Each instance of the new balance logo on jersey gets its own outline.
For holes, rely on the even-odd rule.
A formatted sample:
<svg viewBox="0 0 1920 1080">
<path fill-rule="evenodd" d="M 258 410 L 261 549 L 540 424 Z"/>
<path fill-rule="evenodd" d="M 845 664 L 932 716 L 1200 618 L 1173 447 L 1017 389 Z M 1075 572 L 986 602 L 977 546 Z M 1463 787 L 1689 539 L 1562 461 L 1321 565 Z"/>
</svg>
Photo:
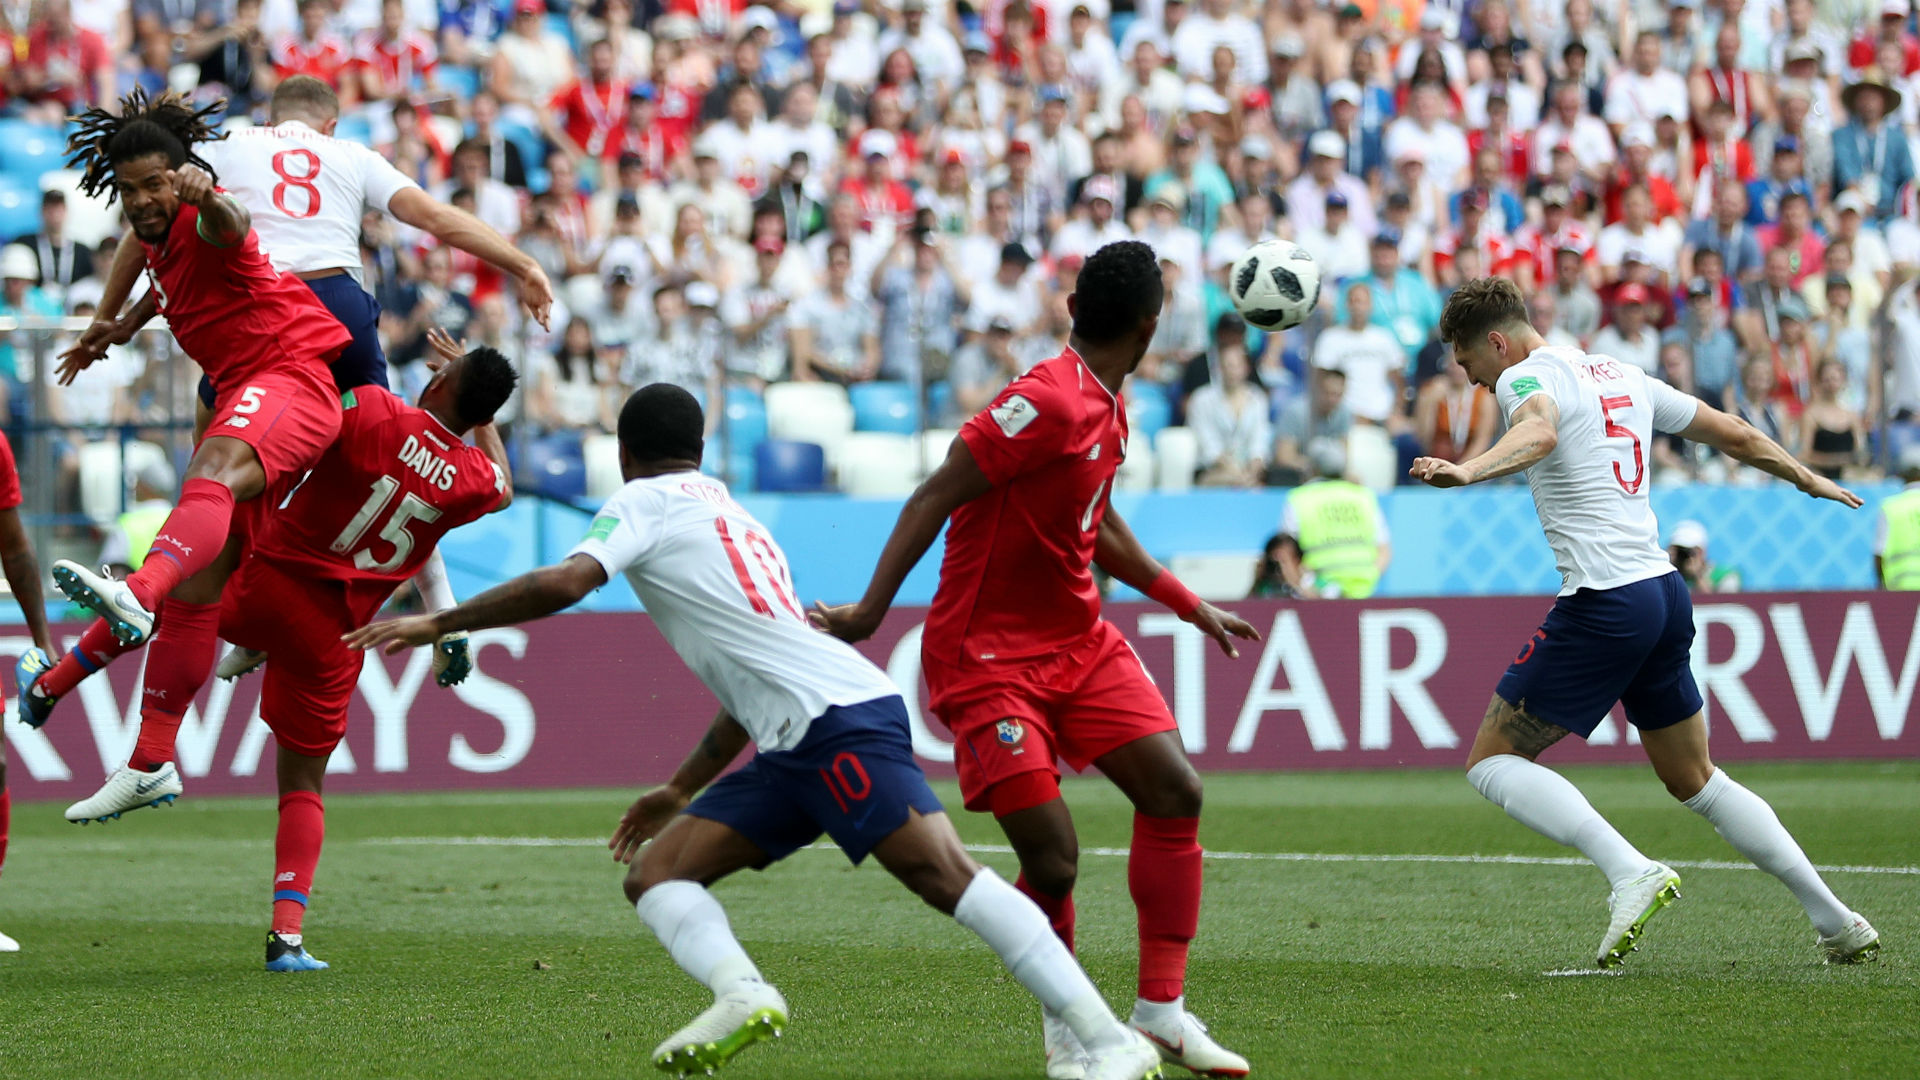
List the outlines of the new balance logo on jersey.
<svg viewBox="0 0 1920 1080">
<path fill-rule="evenodd" d="M 1098 461 L 1101 455 L 1101 444 L 1095 444 L 1086 455 L 1085 461 Z"/>
<path fill-rule="evenodd" d="M 293 871 L 284 871 L 277 875 L 275 879 L 276 884 L 293 880 L 296 876 Z"/>
<path fill-rule="evenodd" d="M 250 420 L 245 417 L 235 416 L 230 418 L 225 422 L 226 426 L 230 426 L 238 428 L 244 428 L 250 426 Z"/>
<path fill-rule="evenodd" d="M 1015 394 L 1008 397 L 990 411 L 990 416 L 1006 437 L 1014 438 L 1038 416 L 1037 408 L 1022 395 Z"/>
</svg>

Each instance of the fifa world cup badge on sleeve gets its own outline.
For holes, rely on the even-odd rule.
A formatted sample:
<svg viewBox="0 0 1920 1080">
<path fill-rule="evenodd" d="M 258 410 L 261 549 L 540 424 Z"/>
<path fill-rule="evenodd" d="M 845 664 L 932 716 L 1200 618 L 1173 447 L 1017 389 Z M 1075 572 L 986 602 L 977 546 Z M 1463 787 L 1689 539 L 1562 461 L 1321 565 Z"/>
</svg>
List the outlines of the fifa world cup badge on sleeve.
<svg viewBox="0 0 1920 1080">
<path fill-rule="evenodd" d="M 991 417 L 1006 437 L 1012 438 L 1016 436 L 1037 417 L 1038 412 L 1031 402 L 1022 395 L 1015 394 L 1008 397 L 991 411 Z"/>
<path fill-rule="evenodd" d="M 1517 398 L 1522 398 L 1540 389 L 1540 384 L 1537 378 L 1530 376 L 1524 376 L 1515 379 L 1512 384 L 1512 390 Z"/>
<path fill-rule="evenodd" d="M 585 540 L 592 541 L 605 542 L 617 526 L 619 519 L 615 516 L 607 514 L 602 514 L 593 518 Z"/>
<path fill-rule="evenodd" d="M 1007 719 L 997 722 L 996 729 L 998 741 L 1009 749 L 1012 754 L 1020 754 L 1025 752 L 1021 746 L 1027 734 L 1023 724 L 1019 720 Z"/>
</svg>

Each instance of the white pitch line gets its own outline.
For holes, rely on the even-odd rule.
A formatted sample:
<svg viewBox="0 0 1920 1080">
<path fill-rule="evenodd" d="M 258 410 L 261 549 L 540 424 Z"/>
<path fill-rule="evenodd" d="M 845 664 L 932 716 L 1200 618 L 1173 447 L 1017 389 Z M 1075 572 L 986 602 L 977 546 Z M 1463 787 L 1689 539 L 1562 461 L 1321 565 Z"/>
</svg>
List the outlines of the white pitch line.
<svg viewBox="0 0 1920 1080">
<path fill-rule="evenodd" d="M 1205 851 L 1205 858 L 1213 860 L 1324 863 L 1415 863 L 1587 867 L 1593 865 L 1585 858 L 1499 855 L 1372 854 L 1280 852 Z M 606 840 L 591 838 L 541 837 L 448 836 L 444 837 L 399 837 L 367 838 L 359 843 L 398 846 L 561 847 L 606 847 Z M 1896 866 L 1842 865 L 1815 867 L 1820 873 L 1920 875 L 1920 866 Z M 1747 862 L 1705 860 L 1701 861 L 1669 861 L 1671 867 L 1689 869 L 1752 871 L 1759 869 Z M 1013 849 L 1005 845 L 968 844 L 967 851 L 977 854 L 1013 855 Z M 1105 857 L 1126 857 L 1129 849 L 1113 847 L 1082 847 L 1081 854 Z M 810 844 L 809 850 L 838 851 L 831 843 Z"/>
<path fill-rule="evenodd" d="M 1610 969 L 1588 968 L 1580 968 L 1552 970 L 1541 973 L 1546 977 L 1616 976 L 1625 974 L 1624 970 L 1616 967 Z"/>
</svg>

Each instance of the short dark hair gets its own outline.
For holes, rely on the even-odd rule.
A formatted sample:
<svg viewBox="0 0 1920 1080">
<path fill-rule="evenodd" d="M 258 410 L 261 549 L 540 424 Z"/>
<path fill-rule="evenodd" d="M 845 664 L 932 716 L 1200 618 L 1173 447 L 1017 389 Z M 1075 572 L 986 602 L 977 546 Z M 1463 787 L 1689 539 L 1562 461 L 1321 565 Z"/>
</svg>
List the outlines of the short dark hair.
<svg viewBox="0 0 1920 1080">
<path fill-rule="evenodd" d="M 502 353 L 491 347 L 480 345 L 463 356 L 454 404 L 455 411 L 463 424 L 477 426 L 491 422 L 497 412 L 513 394 L 518 377 L 512 364 Z"/>
<path fill-rule="evenodd" d="M 1143 321 L 1157 315 L 1164 298 L 1164 286 L 1157 257 L 1150 245 L 1133 239 L 1106 244 L 1085 260 L 1077 280 L 1073 335 L 1093 345 L 1116 341 L 1136 331 Z"/>
<path fill-rule="evenodd" d="M 288 118 L 307 117 L 324 121 L 337 118 L 340 113 L 340 104 L 337 94 L 327 83 L 309 75 L 294 75 L 279 83 L 275 89 L 270 100 L 269 117 L 275 124 Z"/>
<path fill-rule="evenodd" d="M 1515 283 L 1505 277 L 1482 277 L 1466 282 L 1448 298 L 1440 320 L 1439 335 L 1442 342 L 1456 347 L 1493 330 L 1518 324 L 1530 325 L 1526 303 Z"/>
<path fill-rule="evenodd" d="M 635 391 L 623 406 L 618 423 L 618 441 L 632 459 L 642 462 L 669 460 L 701 461 L 704 453 L 704 414 L 698 401 L 685 389 L 671 383 L 654 383 Z"/>
</svg>

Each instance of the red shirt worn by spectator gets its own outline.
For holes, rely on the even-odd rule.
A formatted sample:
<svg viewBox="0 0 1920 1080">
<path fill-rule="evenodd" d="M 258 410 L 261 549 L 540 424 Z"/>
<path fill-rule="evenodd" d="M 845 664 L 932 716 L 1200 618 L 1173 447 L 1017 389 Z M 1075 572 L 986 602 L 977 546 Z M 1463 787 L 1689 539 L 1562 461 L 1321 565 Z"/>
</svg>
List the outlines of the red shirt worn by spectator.
<svg viewBox="0 0 1920 1080">
<path fill-rule="evenodd" d="M 430 77 L 438 65 L 438 50 L 431 37 L 409 28 L 399 39 L 388 40 L 375 30 L 361 34 L 355 45 L 352 64 L 355 69 L 371 71 L 387 88 L 404 93 L 413 87 L 416 78 L 425 79 Z"/>
<path fill-rule="evenodd" d="M 1673 217 L 1683 217 L 1684 211 L 1681 201 L 1668 180 L 1658 175 L 1650 175 L 1637 181 L 1621 168 L 1608 186 L 1604 202 L 1604 224 L 1615 224 L 1623 218 L 1621 203 L 1626 189 L 1636 183 L 1645 185 L 1652 202 L 1652 221 L 1658 223 Z"/>
<path fill-rule="evenodd" d="M 1524 256 L 1511 237 L 1494 226 L 1490 220 L 1483 220 L 1477 236 L 1467 236 L 1459 229 L 1453 229 L 1442 235 L 1434 244 L 1434 262 L 1436 272 L 1440 272 L 1451 266 L 1456 252 L 1467 247 L 1478 248 L 1486 274 L 1497 276 L 1510 276 Z"/>
<path fill-rule="evenodd" d="M 619 141 L 613 136 L 624 128 L 630 87 L 624 80 L 614 79 L 607 83 L 596 85 L 579 79 L 553 98 L 550 110 L 573 143 L 592 158 L 617 157 L 620 151 Z"/>
<path fill-rule="evenodd" d="M 1857 72 L 1876 66 L 1880 38 L 1876 29 L 1869 29 L 1866 33 L 1856 36 L 1849 44 L 1847 56 L 1847 66 Z M 1902 74 L 1910 76 L 1920 71 L 1920 38 L 1903 30 L 1900 36 L 1900 44 L 1904 61 L 1904 70 Z"/>
<path fill-rule="evenodd" d="M 870 231 L 878 224 L 902 226 L 910 222 L 915 212 L 914 198 L 906 185 L 895 179 L 889 178 L 881 185 L 869 185 L 863 176 L 855 175 L 847 178 L 841 185 L 841 191 L 852 196 L 861 206 L 863 227 Z"/>
<path fill-rule="evenodd" d="M 1752 93 L 1755 75 L 1744 70 L 1707 67 L 1700 70 L 1709 84 L 1710 100 L 1727 103 L 1732 109 L 1734 121 L 1733 131 L 1746 132 L 1756 119 L 1752 111 Z"/>
<path fill-rule="evenodd" d="M 112 67 L 112 59 L 106 41 L 95 31 L 73 26 L 68 33 L 55 37 L 48 25 L 43 22 L 33 26 L 27 37 L 26 66 L 38 68 L 44 73 L 47 88 L 36 95 L 27 95 L 37 100 L 51 100 L 67 106 L 83 103 L 101 104 L 93 100 L 98 74 Z M 13 54 L 18 59 L 17 41 Z"/>
<path fill-rule="evenodd" d="M 677 145 L 684 146 L 690 143 L 692 130 L 698 120 L 705 94 L 701 89 L 667 82 L 660 87 L 660 98 L 656 124 L 663 137 Z"/>
<path fill-rule="evenodd" d="M 1792 286 L 1797 289 L 1808 279 L 1822 273 L 1824 269 L 1824 242 L 1810 229 L 1802 232 L 1797 243 L 1789 243 L 1790 261 L 1793 271 Z M 1755 228 L 1755 236 L 1763 251 L 1770 251 L 1782 243 L 1782 226 L 1776 224 Z"/>
<path fill-rule="evenodd" d="M 1562 249 L 1580 251 L 1583 265 L 1591 266 L 1597 262 L 1597 251 L 1593 234 L 1585 224 L 1569 215 L 1557 230 L 1544 230 L 1538 225 L 1526 225 L 1515 236 L 1516 245 L 1522 255 L 1531 261 L 1536 285 L 1545 286 L 1557 282 L 1556 265 L 1556 252 Z"/>
<path fill-rule="evenodd" d="M 282 80 L 295 75 L 308 75 L 339 89 L 341 76 L 352 62 L 351 54 L 340 39 L 331 34 L 323 34 L 318 38 L 310 41 L 293 34 L 282 39 L 272 50 L 272 59 L 277 77 Z"/>
<path fill-rule="evenodd" d="M 1749 144 L 1737 136 L 1730 134 L 1725 141 L 1717 145 L 1705 139 L 1696 139 L 1694 143 L 1694 168 L 1696 181 L 1710 171 L 1717 177 L 1733 176 L 1743 185 L 1756 177 Z"/>
<path fill-rule="evenodd" d="M 1496 137 L 1496 148 L 1502 152 L 1503 171 L 1507 179 L 1518 188 L 1523 188 L 1531 175 L 1532 147 L 1529 134 L 1516 131 L 1507 131 L 1503 138 Z M 1485 129 L 1469 132 L 1467 138 L 1470 156 L 1477 156 L 1488 144 L 1489 132 Z"/>
</svg>

